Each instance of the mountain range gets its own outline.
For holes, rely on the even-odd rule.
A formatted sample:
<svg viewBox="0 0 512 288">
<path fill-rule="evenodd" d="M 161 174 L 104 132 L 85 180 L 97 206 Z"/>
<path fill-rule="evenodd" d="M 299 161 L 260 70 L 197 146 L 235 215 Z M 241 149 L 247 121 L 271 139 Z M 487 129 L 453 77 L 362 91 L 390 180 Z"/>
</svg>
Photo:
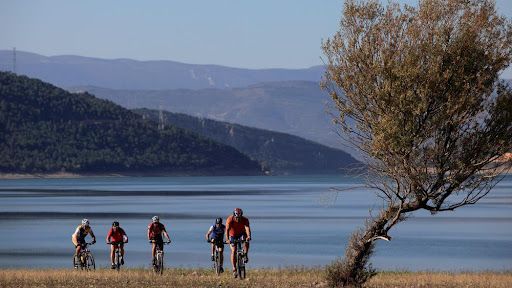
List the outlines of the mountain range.
<svg viewBox="0 0 512 288">
<path fill-rule="evenodd" d="M 345 173 L 354 168 L 359 168 L 361 164 L 344 151 L 324 146 L 314 142 L 295 136 L 283 133 L 253 128 L 231 123 L 215 121 L 210 119 L 193 117 L 188 115 L 163 111 L 144 109 L 132 110 L 146 118 L 165 125 L 172 125 L 195 133 L 201 136 L 232 147 L 247 155 L 252 159 L 258 161 L 267 174 L 326 174 Z"/>
<path fill-rule="evenodd" d="M 158 90 L 167 89 L 192 89 L 244 87 L 262 82 L 295 80 L 316 81 L 320 80 L 324 71 L 322 65 L 303 69 L 249 69 L 235 68 L 216 65 L 196 65 L 164 60 L 146 61 L 140 61 L 129 59 L 103 59 L 70 55 L 54 56 L 49 57 L 29 52 L 16 51 L 16 73 L 34 77 L 64 88 L 87 85 L 116 89 L 154 89 Z M 0 50 L 0 71 L 13 71 L 13 51 L 7 50 Z"/>
<path fill-rule="evenodd" d="M 76 87 L 69 89 L 74 92 L 81 92 L 86 91 L 100 98 L 110 100 L 128 109 L 143 108 L 162 110 L 225 122 L 234 123 L 266 130 L 270 130 L 299 136 L 321 144 L 336 148 L 342 148 L 340 138 L 336 132 L 336 127 L 332 122 L 332 116 L 326 112 L 329 110 L 329 96 L 321 90 L 317 82 L 299 81 L 288 81 L 284 82 L 270 82 L 253 85 L 243 88 L 190 90 L 186 89 L 164 90 L 119 90 L 96 87 Z"/>
<path fill-rule="evenodd" d="M 338 128 L 333 124 L 332 117 L 336 110 L 329 107 L 331 101 L 326 92 L 321 90 L 319 83 L 324 70 L 323 65 L 304 69 L 249 69 L 235 68 L 212 65 L 199 65 L 187 64 L 171 61 L 139 61 L 128 59 L 104 59 L 76 56 L 56 56 L 48 57 L 32 53 L 18 51 L 16 69 L 18 73 L 38 78 L 73 92 L 87 91 L 100 98 L 110 100 L 129 109 L 139 108 L 158 109 L 247 126 L 291 134 L 338 149 L 342 149 L 357 158 L 357 153 L 340 138 Z M 0 70 L 11 70 L 13 52 L 8 50 L 0 50 Z"/>
</svg>

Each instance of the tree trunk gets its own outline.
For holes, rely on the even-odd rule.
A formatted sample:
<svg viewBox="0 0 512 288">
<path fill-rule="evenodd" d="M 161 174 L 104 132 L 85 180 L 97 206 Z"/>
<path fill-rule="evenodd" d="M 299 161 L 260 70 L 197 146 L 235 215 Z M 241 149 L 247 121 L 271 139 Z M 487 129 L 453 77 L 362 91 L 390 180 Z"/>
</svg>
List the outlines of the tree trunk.
<svg viewBox="0 0 512 288">
<path fill-rule="evenodd" d="M 346 250 L 344 259 L 334 263 L 327 269 L 329 284 L 334 287 L 360 287 L 370 278 L 375 275 L 375 271 L 369 263 L 369 259 L 374 250 L 376 237 L 382 236 L 388 238 L 386 231 L 388 223 L 396 224 L 398 207 L 394 206 L 390 206 L 381 212 L 377 218 L 369 219 L 364 229 L 360 229 L 353 233 L 350 239 Z"/>
</svg>

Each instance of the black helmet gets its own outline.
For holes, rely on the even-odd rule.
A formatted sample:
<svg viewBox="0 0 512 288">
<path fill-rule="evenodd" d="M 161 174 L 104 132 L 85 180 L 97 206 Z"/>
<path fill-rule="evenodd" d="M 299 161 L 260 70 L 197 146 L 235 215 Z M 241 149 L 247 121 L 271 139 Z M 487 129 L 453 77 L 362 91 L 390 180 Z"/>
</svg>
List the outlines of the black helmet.
<svg viewBox="0 0 512 288">
<path fill-rule="evenodd" d="M 114 221 L 112 224 L 113 227 L 119 227 L 119 222 L 118 221 Z"/>
<path fill-rule="evenodd" d="M 222 224 L 222 218 L 216 218 L 215 224 Z"/>
</svg>

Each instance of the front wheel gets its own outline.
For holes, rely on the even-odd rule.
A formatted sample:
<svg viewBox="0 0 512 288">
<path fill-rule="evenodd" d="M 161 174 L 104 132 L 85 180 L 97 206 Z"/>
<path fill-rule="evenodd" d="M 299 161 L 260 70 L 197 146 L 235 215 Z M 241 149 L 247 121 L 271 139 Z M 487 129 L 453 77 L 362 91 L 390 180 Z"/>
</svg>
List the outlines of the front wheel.
<svg viewBox="0 0 512 288">
<path fill-rule="evenodd" d="M 246 274 L 245 269 L 244 257 L 243 254 L 238 254 L 237 257 L 237 272 L 239 279 L 244 279 Z"/>
<path fill-rule="evenodd" d="M 119 271 L 121 266 L 120 259 L 120 255 L 119 251 L 116 251 L 115 256 L 115 262 L 114 262 L 116 267 L 115 267 L 117 271 Z"/>
<path fill-rule="evenodd" d="M 79 256 L 74 255 L 73 258 L 73 268 L 76 269 L 80 268 L 81 264 L 80 266 L 80 261 Z"/>
<path fill-rule="evenodd" d="M 221 265 L 220 252 L 217 250 L 215 250 L 214 260 L 216 261 L 214 263 L 216 275 L 220 275 L 221 273 Z"/>
<path fill-rule="evenodd" d="M 85 266 L 86 270 L 90 271 L 91 270 L 95 270 L 95 262 L 94 258 L 92 254 L 88 254 L 86 257 L 85 262 Z"/>
</svg>

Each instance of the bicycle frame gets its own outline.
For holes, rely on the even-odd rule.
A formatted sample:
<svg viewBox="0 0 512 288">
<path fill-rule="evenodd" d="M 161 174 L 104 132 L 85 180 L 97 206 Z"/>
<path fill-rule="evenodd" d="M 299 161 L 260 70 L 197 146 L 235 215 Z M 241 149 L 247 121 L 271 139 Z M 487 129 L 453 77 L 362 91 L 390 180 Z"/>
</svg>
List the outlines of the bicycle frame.
<svg viewBox="0 0 512 288">
<path fill-rule="evenodd" d="M 75 255 L 73 258 L 73 266 L 76 268 L 80 267 L 81 270 L 85 270 L 89 271 L 91 270 L 95 270 L 95 262 L 92 253 L 88 247 L 89 245 L 93 245 L 93 243 L 89 242 L 90 243 L 86 242 L 87 243 L 82 244 L 81 250 L 79 255 Z"/>
<path fill-rule="evenodd" d="M 163 245 L 161 250 L 159 245 L 156 245 L 155 255 L 153 261 L 154 265 L 153 266 L 154 271 L 159 274 L 161 275 L 163 274 L 164 266 L 164 256 Z M 162 242 L 164 246 L 165 245 L 170 244 L 170 242 Z M 155 241 L 150 241 L 151 244 L 156 243 Z"/>
<path fill-rule="evenodd" d="M 220 275 L 221 271 L 222 263 L 220 258 L 222 246 L 216 244 L 220 244 L 220 241 L 216 242 L 217 241 L 208 240 L 208 242 L 213 244 L 214 246 L 214 262 L 213 266 L 214 270 L 217 275 Z M 229 244 L 226 242 L 221 242 L 224 244 Z"/>
<path fill-rule="evenodd" d="M 237 276 L 241 279 L 244 279 L 246 275 L 245 264 L 245 259 L 246 255 L 243 246 L 242 248 L 242 243 L 243 243 L 247 242 L 244 240 L 236 240 L 232 242 L 230 242 L 236 245 L 236 254 L 235 259 L 236 263 L 235 264 L 237 272 Z"/>
<path fill-rule="evenodd" d="M 122 256 L 121 253 L 120 245 L 125 243 L 121 241 L 117 242 L 110 242 L 106 244 L 114 245 L 114 253 L 115 255 L 114 262 L 116 270 L 119 271 L 121 266 L 121 260 L 120 260 Z"/>
</svg>

